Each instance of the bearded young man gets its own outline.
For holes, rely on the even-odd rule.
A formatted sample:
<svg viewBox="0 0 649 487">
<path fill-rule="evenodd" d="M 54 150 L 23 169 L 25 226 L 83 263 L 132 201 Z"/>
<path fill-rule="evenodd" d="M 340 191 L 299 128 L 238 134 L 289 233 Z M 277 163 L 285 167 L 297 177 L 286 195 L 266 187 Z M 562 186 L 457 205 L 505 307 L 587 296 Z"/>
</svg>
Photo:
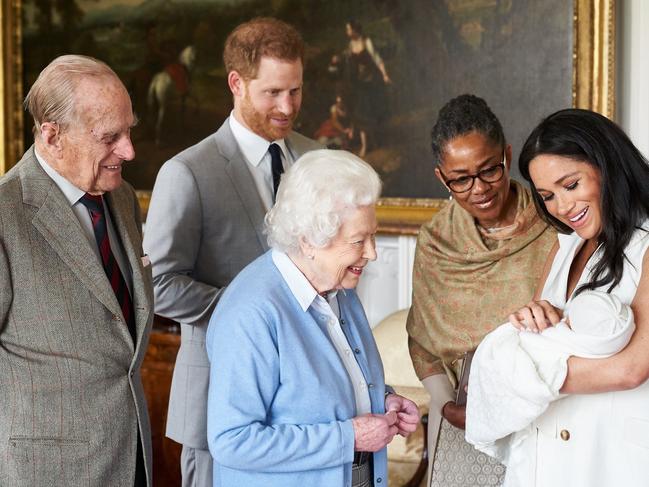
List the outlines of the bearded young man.
<svg viewBox="0 0 649 487">
<path fill-rule="evenodd" d="M 181 323 L 181 345 L 176 361 L 170 395 L 166 435 L 183 445 L 181 464 L 183 486 L 212 486 L 212 461 L 208 448 L 206 419 L 209 365 L 204 343 L 208 321 L 223 291 L 240 270 L 269 248 L 262 232 L 264 215 L 273 204 L 281 173 L 304 153 L 320 146 L 291 130 L 301 105 L 302 95 L 304 45 L 301 36 L 292 26 L 273 18 L 257 18 L 236 27 L 226 41 L 223 57 L 228 76 L 228 85 L 233 95 L 234 109 L 218 131 L 165 163 L 157 176 L 147 220 L 145 247 L 152 261 L 157 313 Z"/>
</svg>

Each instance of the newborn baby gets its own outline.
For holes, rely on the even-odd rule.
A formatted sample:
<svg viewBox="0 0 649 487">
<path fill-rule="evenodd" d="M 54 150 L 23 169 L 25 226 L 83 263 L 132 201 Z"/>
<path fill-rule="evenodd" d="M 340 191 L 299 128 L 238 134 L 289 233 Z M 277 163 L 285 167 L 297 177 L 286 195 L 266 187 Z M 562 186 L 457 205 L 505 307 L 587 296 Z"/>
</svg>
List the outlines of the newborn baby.
<svg viewBox="0 0 649 487">
<path fill-rule="evenodd" d="M 616 296 L 599 291 L 587 290 L 573 298 L 565 312 L 564 323 L 577 333 L 596 336 L 605 336 L 614 334 L 623 329 L 633 317 L 632 311 L 628 305 L 624 305 Z"/>
<path fill-rule="evenodd" d="M 614 354 L 621 350 L 628 343 L 635 328 L 632 309 L 624 304 L 616 296 L 600 291 L 588 290 L 579 294 L 569 301 L 564 312 L 564 319 L 556 325 L 545 330 L 540 335 L 525 333 L 521 338 L 524 346 L 532 349 L 550 347 L 556 351 L 587 358 L 603 358 Z"/>
<path fill-rule="evenodd" d="M 479 346 L 474 356 L 469 379 L 466 418 L 466 439 L 478 449 L 507 463 L 508 452 L 527 432 L 528 426 L 545 411 L 551 402 L 561 397 L 559 392 L 567 373 L 567 360 L 571 355 L 590 358 L 602 358 L 618 353 L 629 341 L 635 328 L 632 310 L 615 296 L 599 291 L 588 290 L 578 294 L 567 305 L 562 322 L 539 333 L 519 330 L 509 323 L 504 324 L 488 334 Z M 518 439 L 511 441 L 513 435 Z"/>
</svg>

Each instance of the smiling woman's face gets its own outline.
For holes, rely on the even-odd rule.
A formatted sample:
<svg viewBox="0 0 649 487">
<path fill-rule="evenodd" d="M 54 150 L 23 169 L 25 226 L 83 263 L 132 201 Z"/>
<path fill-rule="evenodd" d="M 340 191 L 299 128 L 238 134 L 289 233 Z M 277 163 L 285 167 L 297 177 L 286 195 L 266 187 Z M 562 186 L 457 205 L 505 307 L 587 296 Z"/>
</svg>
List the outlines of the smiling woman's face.
<svg viewBox="0 0 649 487">
<path fill-rule="evenodd" d="M 591 164 L 561 156 L 543 154 L 536 157 L 529 163 L 529 173 L 535 188 L 543 200 L 547 211 L 558 220 L 574 230 L 580 237 L 586 240 L 599 237 L 602 229 L 601 198 L 601 176 L 599 170 Z"/>
<path fill-rule="evenodd" d="M 484 170 L 496 167 L 505 161 L 505 166 L 502 178 L 492 183 L 485 182 L 478 178 L 474 180 L 470 190 L 461 193 L 451 192 L 453 196 L 461 207 L 474 217 L 485 228 L 491 227 L 504 220 L 510 193 L 510 186 L 509 169 L 511 161 L 511 146 L 504 146 L 493 142 L 481 132 L 472 132 L 452 139 L 446 143 L 443 150 L 441 167 L 435 169 L 435 174 L 444 185 L 446 180 L 451 180 L 475 175 Z"/>
<path fill-rule="evenodd" d="M 326 246 L 321 248 L 314 248 L 308 252 L 314 257 L 306 262 L 308 268 L 300 269 L 318 292 L 322 292 L 337 289 L 352 289 L 356 287 L 363 271 L 368 262 L 376 259 L 375 240 L 377 225 L 374 205 L 351 209 L 347 213 L 338 232 Z"/>
</svg>

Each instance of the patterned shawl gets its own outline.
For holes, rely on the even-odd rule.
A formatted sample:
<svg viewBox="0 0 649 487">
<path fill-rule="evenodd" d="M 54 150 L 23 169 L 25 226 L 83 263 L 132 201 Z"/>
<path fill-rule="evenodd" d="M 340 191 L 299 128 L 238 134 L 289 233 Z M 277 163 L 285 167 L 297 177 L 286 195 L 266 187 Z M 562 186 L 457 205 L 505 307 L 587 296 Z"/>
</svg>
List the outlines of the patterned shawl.
<svg viewBox="0 0 649 487">
<path fill-rule="evenodd" d="M 509 314 L 529 302 L 533 295 L 548 253 L 556 238 L 556 232 L 539 218 L 528 190 L 512 180 L 512 186 L 517 195 L 517 215 L 514 225 L 492 234 L 478 227 L 472 216 L 453 201 L 442 210 L 427 224 L 421 227 L 418 238 L 413 273 L 413 301 L 407 321 L 410 354 L 419 379 L 435 374 L 446 373 L 453 386 L 457 386 L 458 367 L 463 353 L 476 348 L 485 335 L 504 322 Z"/>
</svg>

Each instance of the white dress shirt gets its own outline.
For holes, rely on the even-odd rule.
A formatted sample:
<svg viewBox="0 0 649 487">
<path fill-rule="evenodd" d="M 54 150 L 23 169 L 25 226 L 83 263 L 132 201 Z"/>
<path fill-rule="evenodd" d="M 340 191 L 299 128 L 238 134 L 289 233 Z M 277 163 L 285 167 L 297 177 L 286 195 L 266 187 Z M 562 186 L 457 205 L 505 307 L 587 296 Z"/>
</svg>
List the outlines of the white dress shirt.
<svg viewBox="0 0 649 487">
<path fill-rule="evenodd" d="M 272 254 L 273 261 L 304 312 L 306 312 L 311 306 L 318 316 L 323 318 L 327 324 L 326 328 L 330 339 L 340 358 L 350 378 L 354 391 L 357 415 L 371 413 L 371 402 L 367 382 L 357 362 L 354 354 L 341 327 L 339 318 L 340 312 L 336 295 L 337 291 L 331 292 L 326 299 L 319 295 L 303 274 L 285 253 L 273 249 Z"/>
<path fill-rule="evenodd" d="M 77 218 L 85 235 L 99 262 L 102 263 L 101 255 L 96 241 L 91 218 L 89 210 L 80 202 L 80 198 L 85 195 L 85 192 L 74 185 L 55 170 L 35 151 L 36 159 L 47 174 L 55 183 L 62 192 L 69 203 L 73 212 Z M 108 209 L 104 200 L 102 199 L 104 206 L 109 241 L 111 250 L 121 271 L 130 293 L 132 294 L 132 277 L 130 266 L 127 261 L 122 250 L 119 238 L 116 232 Z"/>
<path fill-rule="evenodd" d="M 268 149 L 271 143 L 276 143 L 280 148 L 282 155 L 282 161 L 284 170 L 288 169 L 294 162 L 286 146 L 285 140 L 281 139 L 270 142 L 251 131 L 238 121 L 235 116 L 233 111 L 229 118 L 229 125 L 235 139 L 249 167 L 259 194 L 267 211 L 274 205 L 273 180 L 271 162 L 271 157 Z"/>
</svg>

